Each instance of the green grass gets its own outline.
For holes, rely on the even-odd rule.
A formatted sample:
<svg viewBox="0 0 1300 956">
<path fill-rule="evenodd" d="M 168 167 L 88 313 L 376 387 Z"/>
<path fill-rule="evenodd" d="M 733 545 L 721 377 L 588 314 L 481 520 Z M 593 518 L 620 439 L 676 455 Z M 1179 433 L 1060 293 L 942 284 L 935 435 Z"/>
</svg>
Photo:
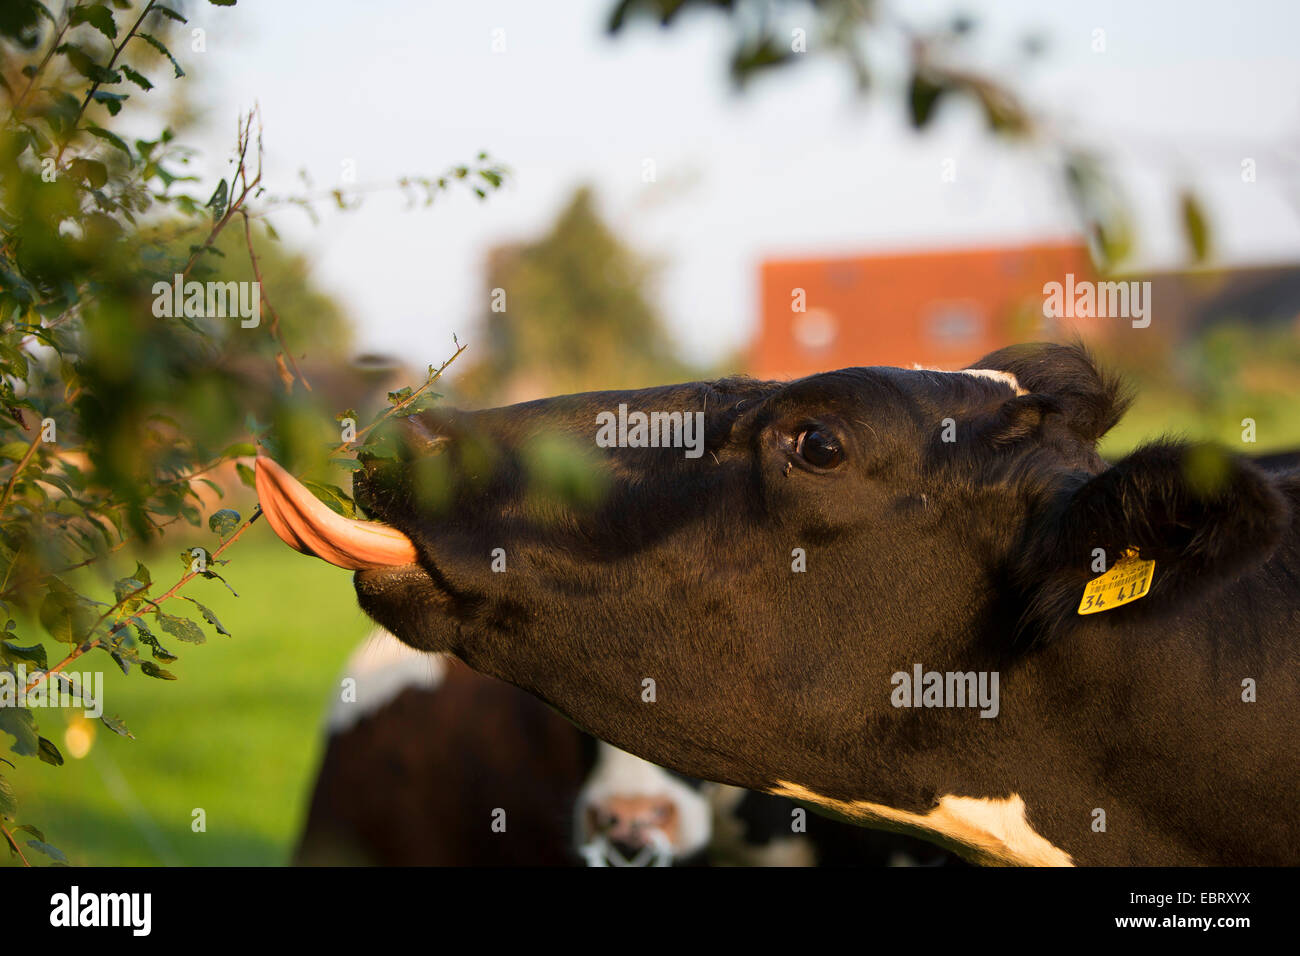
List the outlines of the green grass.
<svg viewBox="0 0 1300 956">
<path fill-rule="evenodd" d="M 65 739 L 68 722 L 63 710 L 33 710 L 41 731 L 63 750 L 66 762 L 61 768 L 10 754 L 17 769 L 4 768 L 19 800 L 18 822 L 33 824 L 76 865 L 273 865 L 286 863 L 305 809 L 322 742 L 322 720 L 345 658 L 370 627 L 356 605 L 349 573 L 294 554 L 274 538 L 263 520 L 230 549 L 231 563 L 220 570 L 241 597 L 236 598 L 218 582 L 196 579 L 184 590 L 212 609 L 233 637 L 210 636 L 203 646 L 184 645 L 159 632 L 164 644 L 181 659 L 165 666 L 180 679 L 162 682 L 134 672 L 125 677 L 102 652 L 79 660 L 80 669 L 105 671 L 105 713 L 119 716 L 137 739 L 118 737 L 97 721 L 93 744 L 84 759 L 71 758 Z M 177 559 L 150 561 L 159 591 L 170 586 L 182 569 Z M 192 812 L 199 807 L 206 812 L 206 832 L 192 832 Z M 173 600 L 171 613 L 193 613 L 193 605 Z M 37 634 L 28 627 L 19 633 L 28 642 Z M 29 850 L 33 864 L 49 861 Z M 52 656 L 63 645 L 45 642 Z"/>
<path fill-rule="evenodd" d="M 1112 460 L 1131 451 L 1141 443 L 1163 436 L 1218 442 L 1231 452 L 1247 455 L 1300 448 L 1300 394 L 1269 393 L 1233 395 L 1224 400 L 1211 411 L 1197 405 L 1185 392 L 1146 386 L 1137 390 L 1137 397 L 1131 412 L 1103 439 L 1101 453 Z M 1256 425 L 1255 444 L 1243 442 L 1242 420 L 1252 418 Z"/>
</svg>

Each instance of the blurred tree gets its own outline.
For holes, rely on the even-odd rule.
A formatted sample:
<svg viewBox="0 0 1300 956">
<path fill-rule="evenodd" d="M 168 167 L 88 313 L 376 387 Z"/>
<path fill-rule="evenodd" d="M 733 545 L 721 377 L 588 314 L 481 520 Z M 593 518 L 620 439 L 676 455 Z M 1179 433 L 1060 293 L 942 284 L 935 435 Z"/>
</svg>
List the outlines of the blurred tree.
<svg viewBox="0 0 1300 956">
<path fill-rule="evenodd" d="M 254 114 L 241 119 L 230 173 L 204 188 L 185 169 L 191 153 L 153 110 L 128 127 L 124 112 L 146 102 L 155 86 L 186 74 L 167 44 L 186 21 L 184 12 L 151 0 L 67 1 L 56 14 L 38 0 L 5 0 L 0 6 L 0 647 L 0 726 L 13 754 L 59 765 L 64 760 L 23 697 L 64 688 L 64 669 L 86 654 L 125 672 L 172 681 L 164 665 L 178 657 L 161 642 L 203 643 L 206 628 L 228 634 L 209 609 L 181 590 L 197 577 L 223 582 L 228 551 L 260 513 L 215 507 L 198 492 L 216 468 L 255 453 L 257 442 L 298 466 L 354 468 L 352 438 L 341 441 L 335 413 L 312 390 L 296 359 L 306 348 L 340 356 L 349 345 L 342 313 L 311 287 L 304 260 L 253 240 L 275 237 L 265 213 L 282 204 L 308 207 L 318 198 L 354 210 L 366 185 L 278 199 L 263 195 L 261 132 Z M 502 183 L 503 170 L 481 155 L 438 176 L 403 178 L 396 186 L 429 202 L 446 189 L 465 187 L 482 198 Z M 0 834 L 16 859 L 66 859 L 28 819 L 21 823 L 5 773 L 15 765 L 0 759 Z M 154 581 L 150 567 L 162 537 L 190 525 L 206 537 L 188 540 L 172 585 Z M 430 402 L 437 369 L 422 385 L 389 394 L 390 408 L 354 435 L 358 443 L 390 415 Z M 353 503 L 339 488 L 310 484 L 329 506 L 346 513 Z M 101 721 L 116 734 L 130 736 L 123 720 L 105 712 Z M 239 462 L 236 471 L 251 484 L 251 469 Z M 184 306 L 170 293 L 179 279 Z"/>
<path fill-rule="evenodd" d="M 647 290 L 654 268 L 620 240 L 600 218 L 591 189 L 577 190 L 548 233 L 534 242 L 499 247 L 489 255 L 483 336 L 477 356 L 456 381 L 457 391 L 478 402 L 510 402 L 541 395 L 590 389 L 644 386 L 676 378 L 691 378 L 695 373 L 675 357 L 671 343 Z"/>
<path fill-rule="evenodd" d="M 306 350 L 316 359 L 343 360 L 351 354 L 354 338 L 351 322 L 340 305 L 314 282 L 308 258 L 278 240 L 278 235 L 271 231 L 264 233 L 272 241 L 258 243 L 256 251 L 258 269 L 255 275 L 242 228 L 222 231 L 213 242 L 211 255 L 217 257 L 220 281 L 261 282 L 261 295 L 275 306 L 285 340 L 294 344 L 297 351 Z M 273 361 L 277 348 L 274 339 L 266 335 L 241 335 L 239 323 L 210 319 L 208 331 L 229 355 L 251 354 Z M 189 242 L 183 238 L 168 238 L 167 230 L 142 235 L 145 248 L 160 247 L 164 257 L 181 258 L 188 254 Z"/>
<path fill-rule="evenodd" d="M 991 134 L 1037 148 L 1059 173 L 1099 268 L 1104 271 L 1122 266 L 1135 250 L 1135 230 L 1123 190 L 1096 144 L 1082 143 L 1029 109 L 1010 83 L 970 64 L 978 62 L 971 41 L 979 25 L 973 17 L 959 13 L 931 28 L 921 29 L 880 0 L 613 0 L 607 22 L 610 34 L 622 34 L 637 20 L 652 20 L 664 28 L 677 27 L 693 13 L 708 11 L 726 18 L 734 37 L 728 65 L 735 86 L 742 90 L 758 77 L 775 74 L 809 57 L 831 58 L 845 65 L 859 93 L 892 86 L 881 81 L 868 50 L 874 50 L 881 62 L 897 59 L 905 65 L 903 82 L 892 87 L 902 93 L 912 126 L 919 131 L 931 125 L 945 102 L 964 99 L 977 105 Z M 1178 213 L 1190 260 L 1200 262 L 1211 254 L 1211 234 L 1207 217 L 1193 190 L 1184 185 L 1176 186 Z M 1029 33 L 1020 40 L 1018 53 L 1021 61 L 1040 55 L 1045 45 L 1042 38 Z"/>
</svg>

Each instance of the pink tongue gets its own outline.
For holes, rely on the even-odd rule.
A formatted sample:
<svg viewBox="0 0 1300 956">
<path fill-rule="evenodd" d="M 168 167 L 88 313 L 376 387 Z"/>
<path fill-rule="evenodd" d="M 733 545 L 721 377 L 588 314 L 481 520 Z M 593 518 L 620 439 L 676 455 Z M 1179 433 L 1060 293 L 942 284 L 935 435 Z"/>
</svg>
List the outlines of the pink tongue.
<svg viewBox="0 0 1300 956">
<path fill-rule="evenodd" d="M 283 468 L 268 457 L 257 456 L 255 472 L 255 485 L 262 510 L 272 528 L 280 539 L 299 552 L 317 557 L 342 568 L 359 570 L 401 566 L 416 563 L 416 551 L 411 541 L 399 531 L 380 523 L 348 519 L 332 511 Z"/>
</svg>

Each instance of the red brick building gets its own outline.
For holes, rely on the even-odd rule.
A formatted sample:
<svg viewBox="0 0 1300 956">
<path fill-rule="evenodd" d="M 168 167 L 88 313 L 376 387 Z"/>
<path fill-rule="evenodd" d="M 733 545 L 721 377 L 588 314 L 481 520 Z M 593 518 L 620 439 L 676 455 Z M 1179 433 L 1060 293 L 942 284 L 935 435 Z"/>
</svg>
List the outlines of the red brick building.
<svg viewBox="0 0 1300 956">
<path fill-rule="evenodd" d="M 1095 277 L 1086 247 L 1081 241 L 1003 247 L 821 259 L 767 261 L 761 265 L 761 326 L 750 356 L 750 372 L 761 378 L 792 378 L 823 370 L 858 365 L 924 365 L 956 369 L 999 347 L 1019 341 L 1059 337 L 1070 332 L 1043 316 L 1044 284 L 1063 281 L 1067 272 L 1081 280 Z"/>
</svg>

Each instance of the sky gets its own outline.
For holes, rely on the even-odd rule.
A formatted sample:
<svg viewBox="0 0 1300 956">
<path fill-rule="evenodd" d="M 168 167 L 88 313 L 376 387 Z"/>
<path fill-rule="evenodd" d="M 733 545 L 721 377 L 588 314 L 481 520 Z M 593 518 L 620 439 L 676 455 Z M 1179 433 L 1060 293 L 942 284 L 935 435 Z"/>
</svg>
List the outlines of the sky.
<svg viewBox="0 0 1300 956">
<path fill-rule="evenodd" d="M 1013 148 L 990 139 L 971 109 L 945 107 L 924 135 L 910 130 L 888 48 L 880 50 L 878 95 L 858 98 L 846 70 L 811 56 L 736 95 L 725 76 L 730 34 L 721 16 L 699 13 L 666 32 L 646 22 L 611 40 L 601 29 L 614 0 L 367 0 L 243 0 L 233 9 L 193 3 L 190 27 L 205 29 L 205 51 L 176 50 L 198 84 L 191 92 L 202 111 L 203 166 L 215 177 L 230 153 L 237 115 L 258 103 L 265 132 L 267 184 L 275 194 L 301 189 L 298 170 L 306 170 L 318 188 L 337 185 L 348 163 L 362 184 L 436 173 L 485 151 L 512 170 L 506 187 L 482 202 L 464 193 L 409 211 L 397 194 L 373 194 L 356 213 L 326 213 L 318 226 L 294 210 L 274 215 L 276 230 L 312 257 L 315 280 L 340 299 L 357 322 L 359 349 L 393 354 L 415 365 L 438 363 L 451 352 L 453 333 L 473 348 L 478 320 L 488 305 L 483 263 L 490 247 L 542 235 L 579 184 L 595 186 L 607 222 L 637 250 L 660 264 L 654 297 L 683 356 L 703 364 L 745 347 L 757 329 L 758 266 L 764 259 L 1000 244 L 1073 236 L 1077 229 L 1048 152 Z M 1300 4 L 1285 0 L 1078 2 L 1023 0 L 953 3 L 897 0 L 890 8 L 923 27 L 965 12 L 977 20 L 977 61 L 1006 77 L 1059 136 L 1100 149 L 1121 176 L 1140 224 L 1140 265 L 1176 266 L 1185 252 L 1174 203 L 1182 185 L 1195 186 L 1207 206 L 1219 262 L 1300 262 L 1300 61 L 1292 50 L 1300 29 Z M 1030 32 L 1045 39 L 1044 53 L 1027 63 L 1017 51 Z M 1256 182 L 1242 182 L 1241 163 L 1255 160 Z M 644 182 L 646 160 L 654 161 L 654 182 Z"/>
</svg>

